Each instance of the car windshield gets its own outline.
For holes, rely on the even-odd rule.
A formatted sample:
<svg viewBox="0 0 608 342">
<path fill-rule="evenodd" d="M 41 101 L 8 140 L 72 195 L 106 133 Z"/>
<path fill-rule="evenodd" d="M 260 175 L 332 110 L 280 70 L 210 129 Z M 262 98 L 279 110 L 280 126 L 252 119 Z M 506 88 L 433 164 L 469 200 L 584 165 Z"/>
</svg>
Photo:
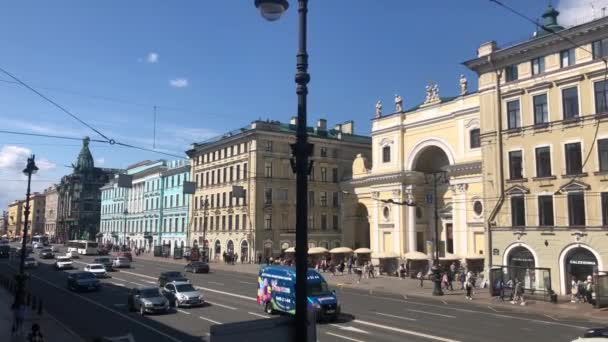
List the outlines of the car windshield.
<svg viewBox="0 0 608 342">
<path fill-rule="evenodd" d="M 43 249 L 42 252 L 52 252 L 52 250 L 50 249 Z"/>
<path fill-rule="evenodd" d="M 76 276 L 79 279 L 86 279 L 95 278 L 95 276 L 91 273 L 87 272 L 83 272 L 81 273 L 77 273 Z"/>
<path fill-rule="evenodd" d="M 129 260 L 125 258 L 124 258 L 119 258 L 117 259 L 121 262 L 125 262 Z"/>
<path fill-rule="evenodd" d="M 206 264 L 202 262 L 195 262 L 197 263 L 193 263 L 192 266 L 199 267 L 205 266 Z"/>
<path fill-rule="evenodd" d="M 140 291 L 140 297 L 143 298 L 150 298 L 159 297 L 160 295 L 158 290 L 156 289 L 145 289 Z"/>
<path fill-rule="evenodd" d="M 183 278 L 182 274 L 179 272 L 166 272 L 165 275 L 166 277 L 171 278 Z"/>
<path fill-rule="evenodd" d="M 101 265 L 93 265 L 89 267 L 91 268 L 89 269 L 98 270 L 103 269 L 105 268 Z"/>
<path fill-rule="evenodd" d="M 328 286 L 326 282 L 320 282 L 318 283 L 308 283 L 307 287 L 309 287 L 307 291 L 309 296 L 320 296 L 330 294 L 330 292 Z"/>
<path fill-rule="evenodd" d="M 57 261 L 60 262 L 67 262 L 72 261 L 68 258 L 58 258 Z"/>
<path fill-rule="evenodd" d="M 178 284 L 180 285 L 176 285 L 177 292 L 191 292 L 196 291 L 192 285 L 190 284 Z"/>
<path fill-rule="evenodd" d="M 31 257 L 29 257 L 24 260 L 28 261 L 35 261 L 35 259 Z"/>
<path fill-rule="evenodd" d="M 106 263 L 110 261 L 110 259 L 108 258 L 100 258 L 96 259 L 97 262 L 102 263 Z"/>
</svg>

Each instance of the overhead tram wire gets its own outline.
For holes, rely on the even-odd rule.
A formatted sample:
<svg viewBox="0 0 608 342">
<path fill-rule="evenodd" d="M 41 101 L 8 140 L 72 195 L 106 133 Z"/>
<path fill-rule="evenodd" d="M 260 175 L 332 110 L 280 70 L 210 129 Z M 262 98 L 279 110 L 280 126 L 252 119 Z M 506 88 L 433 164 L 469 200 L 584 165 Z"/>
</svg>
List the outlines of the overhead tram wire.
<svg viewBox="0 0 608 342">
<path fill-rule="evenodd" d="M 530 22 L 534 25 L 543 29 L 551 34 L 556 36 L 568 42 L 573 46 L 582 50 L 590 54 L 594 58 L 599 58 L 603 61 L 604 65 L 603 98 L 604 110 L 608 110 L 608 96 L 607 92 L 608 74 L 608 60 L 603 56 L 598 56 L 585 47 L 575 42 L 571 39 L 563 35 L 559 32 L 553 29 L 540 24 L 538 22 L 522 13 L 498 0 L 488 0 L 494 3 L 512 13 Z M 599 132 L 599 129 L 601 122 L 598 116 L 596 128 L 592 141 L 591 146 L 581 166 L 581 170 L 583 170 L 589 160 L 593 150 L 593 148 L 596 144 Z M 564 186 L 566 186 L 575 182 L 581 175 L 576 175 Z M 595 113 L 596 117 L 599 114 Z"/>
<path fill-rule="evenodd" d="M 62 139 L 69 140 L 74 140 L 81 141 L 82 139 L 83 138 L 73 137 L 64 136 L 52 135 L 35 133 L 21 132 L 4 130 L 0 130 L 0 134 L 8 134 L 19 135 L 32 136 L 46 138 Z M 91 139 L 92 142 L 96 142 L 107 143 L 109 142 L 107 140 Z"/>
</svg>

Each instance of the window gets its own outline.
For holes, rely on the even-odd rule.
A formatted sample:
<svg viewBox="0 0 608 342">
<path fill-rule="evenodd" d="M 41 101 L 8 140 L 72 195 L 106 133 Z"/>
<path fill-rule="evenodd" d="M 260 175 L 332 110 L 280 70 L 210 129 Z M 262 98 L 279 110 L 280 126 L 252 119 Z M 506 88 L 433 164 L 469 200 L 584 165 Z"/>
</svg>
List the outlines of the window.
<svg viewBox="0 0 608 342">
<path fill-rule="evenodd" d="M 509 153 L 509 160 L 510 178 L 511 180 L 522 179 L 523 177 L 522 160 L 522 151 L 512 151 L 510 152 Z"/>
<path fill-rule="evenodd" d="M 539 226 L 553 226 L 554 224 L 553 200 L 553 196 L 549 195 L 538 196 L 538 204 Z"/>
<path fill-rule="evenodd" d="M 172 194 L 169 198 L 169 207 L 173 207 L 173 196 Z"/>
<path fill-rule="evenodd" d="M 568 193 L 568 206 L 569 226 L 585 226 L 586 222 L 585 217 L 585 202 L 584 193 L 580 192 L 574 193 Z"/>
<path fill-rule="evenodd" d="M 314 191 L 309 191 L 308 194 L 308 207 L 310 208 L 314 207 L 315 203 L 315 198 Z"/>
<path fill-rule="evenodd" d="M 246 205 L 247 203 L 247 191 L 245 188 L 243 191 L 243 205 Z"/>
<path fill-rule="evenodd" d="M 571 143 L 565 145 L 566 159 L 566 175 L 577 175 L 582 173 L 582 162 L 581 143 Z"/>
<path fill-rule="evenodd" d="M 264 217 L 264 228 L 267 230 L 271 230 L 272 228 L 272 215 L 270 214 L 265 214 Z"/>
<path fill-rule="evenodd" d="M 321 229 L 323 230 L 327 230 L 327 216 L 326 214 L 322 214 L 321 217 Z"/>
<path fill-rule="evenodd" d="M 518 79 L 518 72 L 517 65 L 510 65 L 505 68 L 505 72 L 506 82 L 509 82 L 514 81 Z"/>
<path fill-rule="evenodd" d="M 222 217 L 221 215 L 222 229 L 222 230 L 226 230 L 226 217 L 224 214 Z"/>
<path fill-rule="evenodd" d="M 246 214 L 243 214 L 242 217 L 242 229 L 245 230 L 246 228 Z"/>
<path fill-rule="evenodd" d="M 214 200 L 215 196 L 211 195 L 211 207 L 212 209 L 215 205 Z"/>
<path fill-rule="evenodd" d="M 267 161 L 266 163 L 265 161 L 265 177 L 268 178 L 272 178 L 272 162 Z"/>
<path fill-rule="evenodd" d="M 240 216 L 239 215 L 235 215 L 234 219 L 235 221 L 234 225 L 234 229 L 237 230 L 240 228 L 239 221 Z"/>
<path fill-rule="evenodd" d="M 266 142 L 266 151 L 271 152 L 273 149 L 273 141 L 270 140 Z"/>
<path fill-rule="evenodd" d="M 233 221 L 232 223 L 233 218 L 232 215 L 228 215 L 228 230 L 232 230 L 232 225 Z"/>
<path fill-rule="evenodd" d="M 178 193 L 176 196 L 176 207 L 179 207 L 180 206 L 179 202 L 180 204 L 179 200 L 180 198 Z"/>
<path fill-rule="evenodd" d="M 533 75 L 537 75 L 544 72 L 545 70 L 545 60 L 544 56 L 542 57 L 536 58 L 531 61 L 532 67 L 532 73 Z"/>
<path fill-rule="evenodd" d="M 608 112 L 608 82 L 604 81 L 594 82 L 595 105 L 596 113 L 599 114 Z"/>
<path fill-rule="evenodd" d="M 310 230 L 314 230 L 314 216 L 310 215 L 309 217 L 308 215 L 308 227 L 306 227 Z"/>
<path fill-rule="evenodd" d="M 573 48 L 569 48 L 571 49 L 564 50 L 560 52 L 561 69 L 562 68 L 567 67 L 575 64 L 575 49 Z"/>
<path fill-rule="evenodd" d="M 534 114 L 534 124 L 537 125 L 548 123 L 548 110 L 547 97 L 546 93 L 541 95 L 533 96 Z"/>
<path fill-rule="evenodd" d="M 536 177 L 550 177 L 552 174 L 551 166 L 551 162 L 550 147 L 540 147 L 535 149 L 536 157 Z"/>
<path fill-rule="evenodd" d="M 247 163 L 244 163 L 243 166 L 243 178 L 246 179 L 248 178 L 247 167 Z"/>
<path fill-rule="evenodd" d="M 340 207 L 339 202 L 339 193 L 337 192 L 333 192 L 333 202 L 332 200 L 333 206 L 334 208 L 338 208 Z"/>
<path fill-rule="evenodd" d="M 226 207 L 226 193 L 224 193 L 226 192 L 222 193 L 222 207 Z"/>
<path fill-rule="evenodd" d="M 470 148 L 472 149 L 481 147 L 480 146 L 480 129 L 478 128 L 476 129 L 469 130 L 471 131 L 469 132 L 470 138 Z"/>
<path fill-rule="evenodd" d="M 272 204 L 272 190 L 271 188 L 267 188 L 266 190 L 265 188 L 265 194 L 264 198 L 265 198 L 264 202 L 267 206 L 268 205 Z"/>
<path fill-rule="evenodd" d="M 601 172 L 608 172 L 608 139 L 601 139 L 597 142 L 598 146 L 598 150 L 599 170 Z"/>
<path fill-rule="evenodd" d="M 572 88 L 562 89 L 562 94 L 563 118 L 567 120 L 567 119 L 571 119 L 579 117 L 578 94 L 578 87 L 570 87 Z"/>
<path fill-rule="evenodd" d="M 211 230 L 215 227 L 214 224 L 214 218 L 213 216 L 209 218 L 210 222 L 209 220 L 209 230 Z"/>
<path fill-rule="evenodd" d="M 233 205 L 233 193 L 234 192 L 230 191 L 228 197 L 229 207 L 232 207 Z"/>
<path fill-rule="evenodd" d="M 481 216 L 483 212 L 483 205 L 481 201 L 477 200 L 473 203 L 473 210 L 476 216 Z M 417 208 L 418 210 L 418 207 Z"/>
<path fill-rule="evenodd" d="M 232 165 L 229 169 L 229 177 L 228 179 L 231 183 L 233 180 L 233 167 Z"/>
<path fill-rule="evenodd" d="M 335 231 L 339 231 L 339 224 L 338 215 L 333 215 L 332 220 L 332 224 L 333 228 Z"/>
<path fill-rule="evenodd" d="M 321 167 L 321 181 L 323 182 L 327 182 L 327 168 L 325 167 Z"/>
<path fill-rule="evenodd" d="M 211 172 L 211 184 L 215 184 L 215 170 L 214 170 L 212 171 Z"/>
<path fill-rule="evenodd" d="M 241 165 L 236 165 L 236 180 L 240 180 L 241 179 L 240 166 Z"/>
<path fill-rule="evenodd" d="M 333 168 L 332 171 L 332 180 L 334 183 L 338 183 L 339 181 L 338 172 L 338 168 Z"/>
<path fill-rule="evenodd" d="M 387 163 L 391 161 L 391 150 L 390 146 L 384 146 L 382 149 L 382 161 L 385 163 Z"/>
<path fill-rule="evenodd" d="M 223 168 L 223 173 L 222 182 L 225 183 L 227 182 L 227 168 Z"/>
<path fill-rule="evenodd" d="M 327 207 L 327 192 L 320 192 L 320 203 L 321 207 Z"/>
<path fill-rule="evenodd" d="M 520 104 L 519 100 L 513 100 L 515 101 L 511 101 L 507 102 L 507 118 L 508 120 L 507 125 L 508 129 L 515 129 L 520 127 Z"/>
<path fill-rule="evenodd" d="M 592 43 L 593 57 L 595 58 L 599 58 L 608 56 L 608 39 L 605 39 L 601 40 L 595 41 Z"/>
<path fill-rule="evenodd" d="M 521 227 L 525 226 L 525 204 L 523 196 L 515 196 L 511 198 L 511 207 L 512 227 Z"/>
<path fill-rule="evenodd" d="M 327 157 L 327 148 L 325 147 L 321 147 L 320 150 L 320 156 L 323 157 Z"/>
<path fill-rule="evenodd" d="M 286 201 L 288 201 L 288 189 L 277 189 L 276 194 L 277 200 L 285 202 Z"/>
<path fill-rule="evenodd" d="M 608 226 L 608 192 L 602 192 L 601 195 L 601 202 L 602 218 L 602 222 L 603 226 Z"/>
</svg>

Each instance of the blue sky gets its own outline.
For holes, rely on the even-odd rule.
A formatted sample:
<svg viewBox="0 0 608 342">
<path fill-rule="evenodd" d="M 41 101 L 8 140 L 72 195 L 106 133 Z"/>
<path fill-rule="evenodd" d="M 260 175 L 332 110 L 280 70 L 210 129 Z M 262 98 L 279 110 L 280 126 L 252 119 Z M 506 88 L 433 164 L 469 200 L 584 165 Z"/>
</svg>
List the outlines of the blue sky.
<svg viewBox="0 0 608 342">
<path fill-rule="evenodd" d="M 189 1 L 134 0 L 130 1 L 23 1 L 7 2 L 2 9 L 0 67 L 13 73 L 109 136 L 123 142 L 152 148 L 153 106 L 158 105 L 157 148 L 182 153 L 190 143 L 245 125 L 258 118 L 287 121 L 296 112 L 296 101 L 294 79 L 297 30 L 296 0 L 281 21 L 269 23 L 262 19 L 253 6 L 253 0 Z M 469 77 L 470 88 L 475 89 L 475 77 L 459 63 L 474 57 L 479 44 L 492 39 L 502 43 L 527 39 L 536 28 L 486 0 L 433 0 L 423 1 L 389 0 L 368 1 L 358 0 L 310 0 L 309 43 L 311 81 L 309 96 L 309 123 L 327 117 L 329 125 L 353 119 L 358 134 L 369 134 L 375 102 L 380 99 L 390 108 L 395 94 L 402 95 L 406 108 L 423 100 L 425 86 L 431 79 L 439 84 L 441 96 L 457 95 L 459 74 Z M 25 187 L 20 171 L 28 153 L 36 153 L 42 167 L 34 182 L 34 190 L 38 192 L 71 170 L 63 166 L 73 163 L 80 148 L 80 142 L 0 134 L 0 208 L 24 193 Z M 0 129 L 96 138 L 96 134 L 22 87 L 0 81 Z M 158 159 L 164 156 L 92 142 L 91 149 L 98 166 L 122 168 L 143 159 Z M 535 18 L 540 16 L 548 0 L 503 0 L 508 4 Z M 579 17 L 583 12 L 573 10 L 569 17 Z M 562 0 L 561 7 L 575 1 Z"/>
</svg>

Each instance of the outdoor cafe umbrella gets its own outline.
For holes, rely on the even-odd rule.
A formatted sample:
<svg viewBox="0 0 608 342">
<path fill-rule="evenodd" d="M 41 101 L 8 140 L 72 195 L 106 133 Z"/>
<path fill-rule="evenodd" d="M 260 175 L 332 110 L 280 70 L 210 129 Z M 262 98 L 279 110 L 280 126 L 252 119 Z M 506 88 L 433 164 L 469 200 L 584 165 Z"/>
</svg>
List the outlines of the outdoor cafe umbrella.
<svg viewBox="0 0 608 342">
<path fill-rule="evenodd" d="M 354 251 L 350 248 L 346 247 L 338 247 L 331 249 L 329 252 L 332 254 L 340 254 L 344 253 L 344 254 L 348 253 L 352 253 Z"/>
<path fill-rule="evenodd" d="M 414 252 L 409 252 L 405 254 L 405 258 L 408 260 L 427 260 L 429 259 L 428 255 L 418 251 L 412 251 Z"/>
<path fill-rule="evenodd" d="M 309 255 L 322 254 L 327 253 L 328 251 L 326 248 L 322 247 L 312 247 L 314 248 L 309 248 L 308 253 Z"/>
<path fill-rule="evenodd" d="M 359 248 L 353 251 L 355 252 L 353 253 L 358 254 L 371 254 L 372 252 L 372 250 L 368 248 Z"/>
<path fill-rule="evenodd" d="M 288 253 L 295 253 L 295 247 L 290 247 L 288 248 L 283 252 Z"/>
</svg>

